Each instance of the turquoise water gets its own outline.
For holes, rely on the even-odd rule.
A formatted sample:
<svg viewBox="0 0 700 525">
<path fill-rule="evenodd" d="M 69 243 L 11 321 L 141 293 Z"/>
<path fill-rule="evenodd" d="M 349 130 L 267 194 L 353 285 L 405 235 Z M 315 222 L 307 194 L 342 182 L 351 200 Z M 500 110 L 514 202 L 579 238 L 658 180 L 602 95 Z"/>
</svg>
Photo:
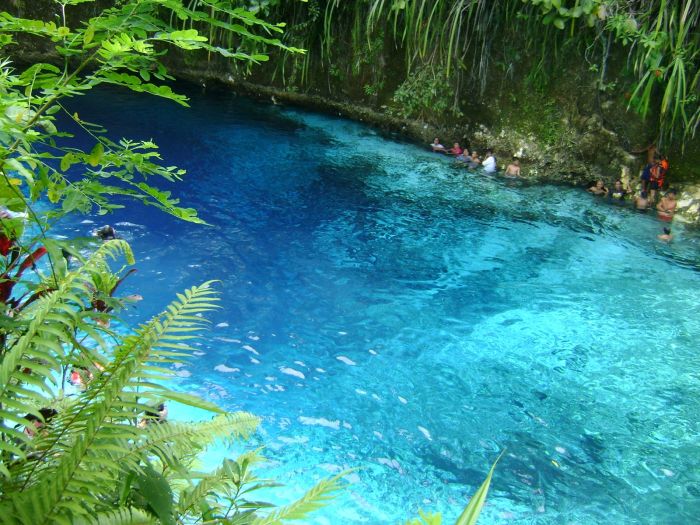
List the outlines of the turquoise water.
<svg viewBox="0 0 700 525">
<path fill-rule="evenodd" d="M 177 291 L 209 279 L 221 279 L 222 309 L 212 316 L 213 327 L 189 365 L 179 369 L 179 386 L 234 410 L 249 410 L 263 417 L 259 434 L 248 446 L 266 445 L 266 473 L 293 484 L 274 496 L 284 502 L 321 478 L 352 466 L 359 469 L 347 477 L 353 484 L 328 508 L 316 514 L 311 523 L 397 523 L 415 515 L 420 507 L 454 520 L 499 453 L 505 447 L 480 524 L 682 524 L 695 522 L 700 514 L 700 376 L 698 298 L 700 287 L 700 236 L 692 229 L 674 225 L 677 237 L 669 246 L 655 240 L 663 225 L 654 218 L 605 204 L 574 188 L 530 184 L 456 170 L 446 159 L 351 122 L 282 106 L 260 105 L 227 94 L 191 92 L 193 109 L 185 110 L 157 100 L 104 91 L 76 101 L 82 119 L 106 123 L 114 135 L 156 139 L 167 161 L 188 168 L 186 182 L 170 188 L 211 224 L 211 228 L 180 223 L 150 208 L 131 208 L 108 219 L 135 248 L 138 273 L 127 281 L 123 294 L 138 292 L 146 299 L 127 315 L 134 323 L 161 310 Z M 84 234 L 93 224 L 66 225 L 67 235 Z M 187 417 L 186 410 L 173 407 L 173 417 Z"/>
</svg>

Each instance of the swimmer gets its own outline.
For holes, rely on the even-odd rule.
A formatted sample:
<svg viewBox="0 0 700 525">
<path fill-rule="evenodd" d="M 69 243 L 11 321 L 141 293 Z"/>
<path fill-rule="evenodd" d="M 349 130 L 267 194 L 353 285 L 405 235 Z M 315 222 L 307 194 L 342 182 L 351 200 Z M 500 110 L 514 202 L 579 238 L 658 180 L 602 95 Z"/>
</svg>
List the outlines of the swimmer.
<svg viewBox="0 0 700 525">
<path fill-rule="evenodd" d="M 144 428 L 150 424 L 161 424 L 167 422 L 168 412 L 167 406 L 163 403 L 161 403 L 153 410 L 147 410 L 144 414 L 144 418 L 140 421 L 138 425 L 140 428 Z"/>
<path fill-rule="evenodd" d="M 438 137 L 436 137 L 431 145 L 432 150 L 435 152 L 446 153 L 446 149 L 440 142 Z"/>
<path fill-rule="evenodd" d="M 622 181 L 619 179 L 615 181 L 613 188 L 608 189 L 607 194 L 608 198 L 612 200 L 623 201 L 628 192 L 623 186 Z"/>
<path fill-rule="evenodd" d="M 0 218 L 9 219 L 17 219 L 15 218 L 25 219 L 28 217 L 28 213 L 24 212 L 15 212 L 11 210 L 4 206 L 0 206 Z"/>
<path fill-rule="evenodd" d="M 116 230 L 110 225 L 106 225 L 94 231 L 94 235 L 98 237 L 103 241 L 117 239 L 118 237 Z"/>
<path fill-rule="evenodd" d="M 465 148 L 460 155 L 456 156 L 456 160 L 460 162 L 466 163 L 470 163 L 471 157 L 468 150 Z"/>
<path fill-rule="evenodd" d="M 673 238 L 673 236 L 669 227 L 665 227 L 664 229 L 663 227 L 663 234 L 658 235 L 657 238 L 662 241 L 666 242 L 670 242 Z"/>
<path fill-rule="evenodd" d="M 592 185 L 587 188 L 587 191 L 593 194 L 598 196 L 606 194 L 608 190 L 607 189 L 604 184 L 602 180 L 599 179 Z"/>
<path fill-rule="evenodd" d="M 463 151 L 459 144 L 460 143 L 455 142 L 452 148 L 450 148 L 447 152 L 447 154 L 457 156 L 462 155 Z"/>
<path fill-rule="evenodd" d="M 661 220 L 669 221 L 673 218 L 677 204 L 676 199 L 676 195 L 674 190 L 669 190 L 661 199 L 657 206 L 658 216 Z"/>
<path fill-rule="evenodd" d="M 521 177 L 521 170 L 519 161 L 516 157 L 506 168 L 504 175 L 510 177 Z"/>
<path fill-rule="evenodd" d="M 28 414 L 24 417 L 30 424 L 24 427 L 24 433 L 30 437 L 34 437 L 39 429 L 43 427 L 47 423 L 58 413 L 55 409 L 47 408 L 41 408 L 39 411 L 40 417 L 33 414 Z"/>
<path fill-rule="evenodd" d="M 496 158 L 493 154 L 491 149 L 486 149 L 486 158 L 483 160 L 482 165 L 484 172 L 489 173 L 493 173 L 497 171 L 497 162 Z"/>
<path fill-rule="evenodd" d="M 71 370 L 70 377 L 70 383 L 74 386 L 83 390 L 85 389 L 86 383 L 92 380 L 94 376 L 87 368 L 83 367 L 75 367 Z"/>
<path fill-rule="evenodd" d="M 473 169 L 477 167 L 481 164 L 481 160 L 476 150 L 475 149 L 472 153 L 469 163 L 469 167 Z"/>
</svg>

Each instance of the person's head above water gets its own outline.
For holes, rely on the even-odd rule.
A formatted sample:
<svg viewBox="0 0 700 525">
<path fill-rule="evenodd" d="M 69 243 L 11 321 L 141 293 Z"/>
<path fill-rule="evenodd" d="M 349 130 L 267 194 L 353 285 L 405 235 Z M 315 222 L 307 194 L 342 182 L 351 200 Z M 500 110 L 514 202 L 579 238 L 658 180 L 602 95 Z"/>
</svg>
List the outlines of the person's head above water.
<svg viewBox="0 0 700 525">
<path fill-rule="evenodd" d="M 115 229 L 110 225 L 106 225 L 96 230 L 95 235 L 102 240 L 111 240 L 117 238 L 117 234 Z"/>
<path fill-rule="evenodd" d="M 668 227 L 664 227 L 663 230 L 664 234 L 667 235 L 671 235 L 671 229 Z"/>
</svg>

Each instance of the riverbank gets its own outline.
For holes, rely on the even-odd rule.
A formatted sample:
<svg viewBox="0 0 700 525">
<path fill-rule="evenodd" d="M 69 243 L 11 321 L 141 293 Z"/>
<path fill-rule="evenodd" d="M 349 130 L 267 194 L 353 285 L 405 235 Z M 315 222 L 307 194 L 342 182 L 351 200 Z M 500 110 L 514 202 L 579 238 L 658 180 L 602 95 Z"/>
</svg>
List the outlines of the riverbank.
<svg viewBox="0 0 700 525">
<path fill-rule="evenodd" d="M 557 145 L 545 145 L 537 141 L 534 135 L 521 133 L 511 128 L 489 128 L 482 124 L 466 121 L 460 125 L 441 126 L 418 120 L 401 118 L 357 103 L 334 100 L 324 96 L 287 90 L 237 79 L 230 75 L 208 69 L 194 69 L 187 67 L 176 67 L 178 78 L 201 85 L 205 88 L 216 85 L 253 98 L 276 104 L 287 104 L 302 108 L 340 116 L 368 124 L 384 132 L 398 135 L 403 139 L 428 145 L 436 136 L 449 145 L 455 141 L 481 151 L 488 147 L 493 149 L 499 161 L 499 168 L 504 169 L 511 157 L 517 154 L 521 161 L 524 178 L 543 183 L 561 183 L 581 187 L 590 181 L 601 178 L 610 184 L 618 177 L 636 189 L 639 185 L 638 174 L 644 161 L 644 155 L 633 155 L 619 145 L 620 140 L 616 133 L 606 128 L 598 115 L 590 116 L 566 127 Z M 677 220 L 689 223 L 700 223 L 700 184 L 674 181 L 672 164 L 668 185 L 678 192 Z M 593 156 L 611 158 L 605 167 L 577 154 L 571 149 L 564 149 L 565 144 L 576 145 L 576 151 L 591 151 Z"/>
</svg>

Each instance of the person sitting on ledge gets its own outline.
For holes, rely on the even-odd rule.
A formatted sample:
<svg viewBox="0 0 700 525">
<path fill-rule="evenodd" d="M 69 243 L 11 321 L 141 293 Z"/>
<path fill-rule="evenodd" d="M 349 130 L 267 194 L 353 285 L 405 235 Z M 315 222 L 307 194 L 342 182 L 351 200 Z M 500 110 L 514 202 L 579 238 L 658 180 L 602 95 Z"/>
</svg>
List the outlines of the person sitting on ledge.
<svg viewBox="0 0 700 525">
<path fill-rule="evenodd" d="M 440 142 L 438 137 L 436 137 L 431 145 L 432 150 L 435 152 L 446 153 L 446 149 Z"/>
</svg>

